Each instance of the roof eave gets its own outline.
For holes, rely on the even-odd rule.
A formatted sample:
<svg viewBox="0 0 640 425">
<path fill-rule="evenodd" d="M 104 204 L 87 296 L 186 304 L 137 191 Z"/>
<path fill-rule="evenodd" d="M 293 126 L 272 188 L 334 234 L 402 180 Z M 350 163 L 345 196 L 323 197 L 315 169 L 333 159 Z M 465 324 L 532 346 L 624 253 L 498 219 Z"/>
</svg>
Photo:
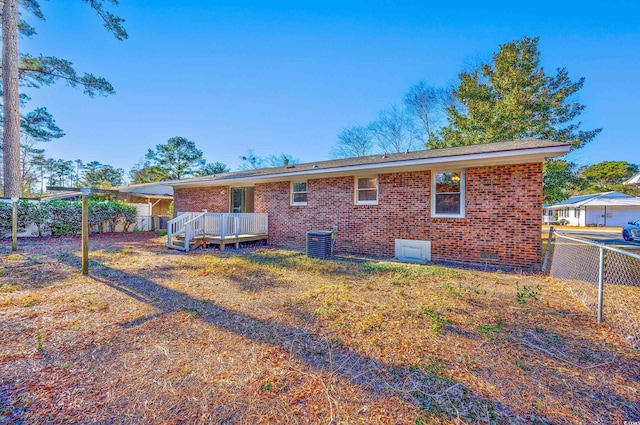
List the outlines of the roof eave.
<svg viewBox="0 0 640 425">
<path fill-rule="evenodd" d="M 404 172 L 428 170 L 435 170 L 456 167 L 461 168 L 526 163 L 542 162 L 546 158 L 561 156 L 569 152 L 571 145 L 558 145 L 548 147 L 517 149 L 505 151 L 483 153 L 452 155 L 452 156 L 393 161 L 380 163 L 362 164 L 329 168 L 282 172 L 239 178 L 234 178 L 215 180 L 179 181 L 165 184 L 177 188 L 240 185 L 245 185 L 310 178 L 336 177 L 367 174 L 382 174 L 400 171 Z"/>
</svg>

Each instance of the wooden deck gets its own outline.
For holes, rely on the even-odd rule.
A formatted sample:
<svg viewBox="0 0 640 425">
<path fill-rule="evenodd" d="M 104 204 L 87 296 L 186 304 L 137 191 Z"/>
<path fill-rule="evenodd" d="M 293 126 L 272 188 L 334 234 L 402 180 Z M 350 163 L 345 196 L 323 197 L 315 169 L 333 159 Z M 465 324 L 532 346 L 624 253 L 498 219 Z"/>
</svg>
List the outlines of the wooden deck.
<svg viewBox="0 0 640 425">
<path fill-rule="evenodd" d="M 240 243 L 264 240 L 268 240 L 268 215 L 264 213 L 204 213 L 186 212 L 168 222 L 168 240 L 167 244 L 169 248 L 178 249 L 186 251 L 201 246 L 218 245 L 223 251 L 226 245 L 232 244 L 239 248 Z"/>
<path fill-rule="evenodd" d="M 213 245 L 218 245 L 222 251 L 225 249 L 225 245 L 234 244 L 236 249 L 239 248 L 239 244 L 242 242 L 250 242 L 268 239 L 268 234 L 264 233 L 260 234 L 240 234 L 236 236 L 232 235 L 221 237 L 218 235 L 208 235 L 200 236 L 195 239 L 201 240 L 204 246 Z"/>
<path fill-rule="evenodd" d="M 237 236 L 229 236 L 221 237 L 218 235 L 202 235 L 194 237 L 190 241 L 190 250 L 199 247 L 207 247 L 211 245 L 215 245 L 219 246 L 221 250 L 224 250 L 227 245 L 233 245 L 237 250 L 241 242 L 251 242 L 263 240 L 268 240 L 268 234 L 261 233 L 263 234 L 240 234 Z M 183 249 L 184 245 L 184 236 L 176 236 L 174 243 Z"/>
</svg>

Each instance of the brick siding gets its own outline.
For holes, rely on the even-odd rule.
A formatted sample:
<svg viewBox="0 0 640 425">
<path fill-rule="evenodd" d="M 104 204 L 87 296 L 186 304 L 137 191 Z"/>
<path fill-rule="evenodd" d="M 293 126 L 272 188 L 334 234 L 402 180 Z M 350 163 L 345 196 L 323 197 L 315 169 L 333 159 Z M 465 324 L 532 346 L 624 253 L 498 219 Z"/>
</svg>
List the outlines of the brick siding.
<svg viewBox="0 0 640 425">
<path fill-rule="evenodd" d="M 394 256 L 395 238 L 431 241 L 432 261 L 457 261 L 534 269 L 540 266 L 541 233 L 542 163 L 532 163 L 471 168 L 466 168 L 466 201 L 464 218 L 431 218 L 431 171 L 378 174 L 379 193 L 377 205 L 354 205 L 354 177 L 342 177 L 307 180 L 308 197 L 306 206 L 290 206 L 290 182 L 255 184 L 255 211 L 269 213 L 269 244 L 304 249 L 306 231 L 312 230 L 328 230 L 338 225 L 337 249 L 341 252 L 386 257 Z M 220 190 L 229 188 L 175 189 L 175 211 L 200 211 L 203 207 L 213 211 L 228 212 L 228 198 L 221 199 Z M 497 259 L 483 258 L 483 252 L 490 257 L 497 255 Z"/>
<path fill-rule="evenodd" d="M 204 208 L 211 212 L 229 212 L 229 186 L 217 186 L 215 187 L 189 188 L 174 188 L 174 216 L 179 212 L 201 212 Z"/>
</svg>

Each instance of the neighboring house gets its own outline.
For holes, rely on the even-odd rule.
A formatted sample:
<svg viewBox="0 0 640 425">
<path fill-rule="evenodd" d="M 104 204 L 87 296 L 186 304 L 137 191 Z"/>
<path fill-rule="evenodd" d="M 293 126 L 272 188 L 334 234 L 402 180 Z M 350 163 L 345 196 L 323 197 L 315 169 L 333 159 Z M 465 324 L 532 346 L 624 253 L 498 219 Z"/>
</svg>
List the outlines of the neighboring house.
<svg viewBox="0 0 640 425">
<path fill-rule="evenodd" d="M 618 192 L 613 191 L 586 195 L 574 196 L 567 199 L 559 203 L 549 206 L 545 210 L 553 213 L 555 222 L 565 223 L 572 226 L 613 226 L 615 227 L 624 226 L 630 221 L 635 221 L 640 219 L 640 197 L 636 197 Z"/>
<path fill-rule="evenodd" d="M 542 207 L 542 223 L 545 224 L 552 224 L 557 222 L 556 218 L 556 214 L 555 211 L 549 209 L 550 204 L 543 204 Z"/>
<path fill-rule="evenodd" d="M 622 184 L 629 185 L 633 185 L 640 186 L 640 172 L 637 173 L 629 179 Z"/>
<path fill-rule="evenodd" d="M 396 240 L 424 241 L 428 249 L 424 259 L 481 263 L 527 268 L 539 268 L 541 250 L 542 166 L 544 159 L 565 154 L 571 149 L 568 144 L 532 139 L 396 154 L 389 154 L 300 164 L 284 167 L 234 172 L 166 183 L 174 187 L 175 213 L 207 211 L 211 213 L 249 212 L 268 213 L 268 240 L 271 245 L 304 249 L 306 231 L 338 228 L 336 248 L 339 252 L 385 257 L 394 257 Z"/>
</svg>

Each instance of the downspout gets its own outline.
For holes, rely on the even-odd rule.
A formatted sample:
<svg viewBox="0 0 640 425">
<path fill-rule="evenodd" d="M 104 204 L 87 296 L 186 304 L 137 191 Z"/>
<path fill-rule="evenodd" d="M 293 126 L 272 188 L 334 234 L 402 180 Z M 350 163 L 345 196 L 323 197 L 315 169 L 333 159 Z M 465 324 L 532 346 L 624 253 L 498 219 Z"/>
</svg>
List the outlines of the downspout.
<svg viewBox="0 0 640 425">
<path fill-rule="evenodd" d="M 604 227 L 608 226 L 607 225 L 607 208 L 605 204 L 604 211 Z"/>
</svg>

